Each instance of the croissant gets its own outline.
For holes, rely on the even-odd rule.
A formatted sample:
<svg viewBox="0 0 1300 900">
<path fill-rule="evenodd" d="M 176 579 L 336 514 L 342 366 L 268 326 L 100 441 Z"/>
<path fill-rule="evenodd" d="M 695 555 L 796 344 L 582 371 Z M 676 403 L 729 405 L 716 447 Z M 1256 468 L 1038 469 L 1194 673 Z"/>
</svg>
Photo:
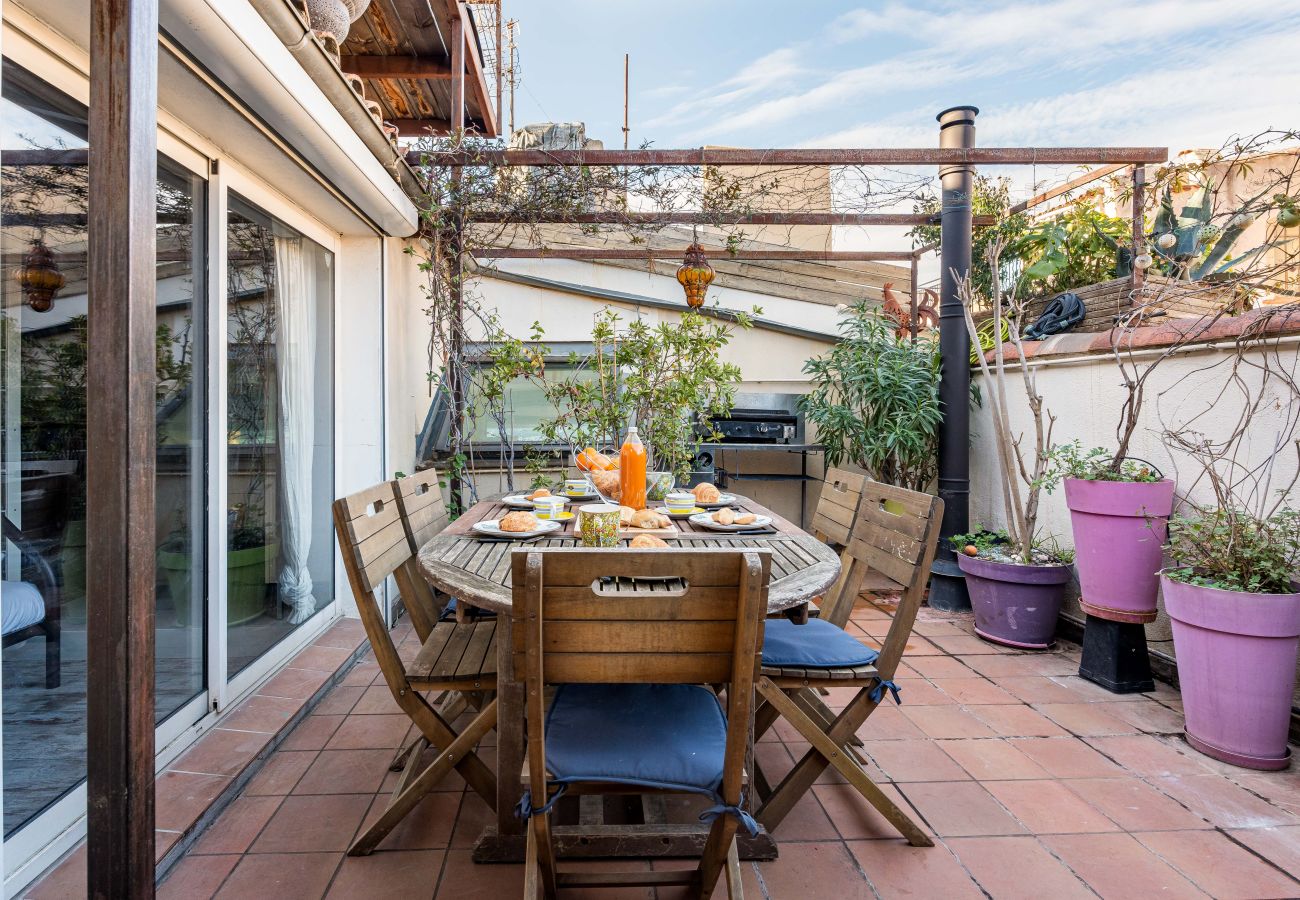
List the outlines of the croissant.
<svg viewBox="0 0 1300 900">
<path fill-rule="evenodd" d="M 716 511 L 712 517 L 718 523 L 724 525 L 730 525 L 735 523 L 736 519 L 734 511 L 729 508 L 723 508 Z"/>
<path fill-rule="evenodd" d="M 741 525 L 748 525 L 754 523 L 757 519 L 757 515 L 750 513 L 746 513 L 735 517 L 732 524 Z"/>
<path fill-rule="evenodd" d="M 533 513 L 525 511 L 516 511 L 508 514 L 501 519 L 498 526 L 501 531 L 519 533 L 533 531 L 540 527 L 540 522 Z"/>
<path fill-rule="evenodd" d="M 548 488 L 540 488 L 527 495 L 527 499 L 534 500 L 543 497 L 548 497 L 552 495 Z"/>
<path fill-rule="evenodd" d="M 616 471 L 592 471 L 588 474 L 598 491 L 604 496 L 616 501 L 621 498 L 620 472 Z"/>
<path fill-rule="evenodd" d="M 632 507 L 624 506 L 620 506 L 620 526 L 626 526 L 631 524 L 637 512 Z"/>
<path fill-rule="evenodd" d="M 643 534 L 635 536 L 630 542 L 629 547 L 634 549 L 647 548 L 668 548 L 669 544 L 660 538 L 652 535 Z"/>
<path fill-rule="evenodd" d="M 647 509 L 643 509 L 635 512 L 630 523 L 632 527 L 649 529 L 666 527 L 668 523 L 664 516 L 653 510 Z"/>
<path fill-rule="evenodd" d="M 717 487 L 710 483 L 705 482 L 698 485 L 693 489 L 697 502 L 708 503 L 714 503 L 720 501 L 721 493 Z"/>
</svg>

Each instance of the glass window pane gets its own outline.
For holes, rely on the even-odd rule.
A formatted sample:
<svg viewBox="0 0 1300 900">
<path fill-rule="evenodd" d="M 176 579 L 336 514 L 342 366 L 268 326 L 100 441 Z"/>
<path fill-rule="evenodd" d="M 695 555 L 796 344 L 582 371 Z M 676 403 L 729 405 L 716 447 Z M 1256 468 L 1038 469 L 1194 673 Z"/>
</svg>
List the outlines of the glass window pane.
<svg viewBox="0 0 1300 900">
<path fill-rule="evenodd" d="M 0 193 L 5 278 L 0 283 L 0 385 L 4 423 L 2 497 L 4 521 L 3 561 L 4 829 L 8 836 L 85 778 L 86 607 L 85 509 L 86 393 L 86 214 L 89 204 L 85 108 L 8 61 L 4 62 L 0 141 L 5 152 Z M 157 717 L 161 721 L 201 692 L 205 684 L 204 557 L 204 280 L 206 276 L 205 181 L 160 157 L 158 180 L 157 337 Z"/>
<path fill-rule="evenodd" d="M 333 254 L 238 196 L 230 194 L 228 218 L 228 337 L 227 438 L 229 467 L 227 524 L 230 555 L 227 563 L 228 675 L 233 676 L 267 651 L 333 599 L 333 548 L 329 509 L 333 498 L 332 335 Z"/>
</svg>

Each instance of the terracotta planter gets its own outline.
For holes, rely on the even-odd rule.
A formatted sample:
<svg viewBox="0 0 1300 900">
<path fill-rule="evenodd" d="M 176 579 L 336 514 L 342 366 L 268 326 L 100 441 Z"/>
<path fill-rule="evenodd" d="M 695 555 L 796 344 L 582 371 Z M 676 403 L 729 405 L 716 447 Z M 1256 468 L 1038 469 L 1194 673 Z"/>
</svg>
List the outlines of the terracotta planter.
<svg viewBox="0 0 1300 900">
<path fill-rule="evenodd" d="M 1173 507 L 1174 485 L 1172 479 L 1151 483 L 1096 481 L 1069 478 L 1065 480 L 1065 498 L 1070 511 L 1083 609 L 1088 615 L 1120 622 L 1143 623 L 1156 619 L 1157 573 L 1162 564 L 1162 549 L 1167 533 L 1167 521 Z"/>
<path fill-rule="evenodd" d="M 1286 769 L 1290 758 L 1287 740 L 1300 634 L 1300 594 L 1256 594 L 1189 585 L 1160 575 L 1165 608 L 1171 619 L 1185 718 L 1185 737 L 1193 747 L 1208 756 L 1246 768 L 1268 770 Z"/>
<path fill-rule="evenodd" d="M 957 554 L 957 564 L 963 572 L 975 617 L 976 633 L 990 642 L 1022 649 L 1047 649 L 1053 642 L 1066 584 L 1070 577 L 1070 567 L 1065 565 L 1029 566 L 998 562 Z"/>
</svg>

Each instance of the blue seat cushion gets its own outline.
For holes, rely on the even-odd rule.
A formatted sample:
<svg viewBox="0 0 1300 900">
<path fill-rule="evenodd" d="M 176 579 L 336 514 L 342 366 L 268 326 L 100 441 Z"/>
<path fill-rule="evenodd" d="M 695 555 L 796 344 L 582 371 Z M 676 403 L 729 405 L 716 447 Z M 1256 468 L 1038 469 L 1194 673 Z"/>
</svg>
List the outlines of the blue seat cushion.
<svg viewBox="0 0 1300 900">
<path fill-rule="evenodd" d="M 822 619 L 813 618 L 801 626 L 787 619 L 768 619 L 765 624 L 762 664 L 768 667 L 846 668 L 873 664 L 879 656 L 878 651 L 865 645 L 840 628 Z"/>
<path fill-rule="evenodd" d="M 553 783 L 592 781 L 645 786 L 715 795 L 721 783 L 724 762 L 727 721 L 715 693 L 697 684 L 566 684 L 558 687 L 546 719 L 546 761 Z"/>
</svg>

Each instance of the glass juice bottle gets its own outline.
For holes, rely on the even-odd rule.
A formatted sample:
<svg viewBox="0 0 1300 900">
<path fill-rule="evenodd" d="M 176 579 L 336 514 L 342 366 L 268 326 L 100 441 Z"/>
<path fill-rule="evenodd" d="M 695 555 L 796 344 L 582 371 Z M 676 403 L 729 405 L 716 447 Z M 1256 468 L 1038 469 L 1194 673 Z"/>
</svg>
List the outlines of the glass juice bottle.
<svg viewBox="0 0 1300 900">
<path fill-rule="evenodd" d="M 622 505 L 638 510 L 646 507 L 647 452 L 639 437 L 636 427 L 632 425 L 620 450 L 620 484 Z"/>
</svg>

